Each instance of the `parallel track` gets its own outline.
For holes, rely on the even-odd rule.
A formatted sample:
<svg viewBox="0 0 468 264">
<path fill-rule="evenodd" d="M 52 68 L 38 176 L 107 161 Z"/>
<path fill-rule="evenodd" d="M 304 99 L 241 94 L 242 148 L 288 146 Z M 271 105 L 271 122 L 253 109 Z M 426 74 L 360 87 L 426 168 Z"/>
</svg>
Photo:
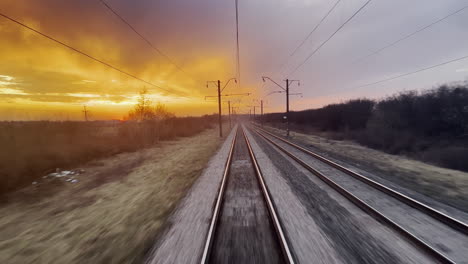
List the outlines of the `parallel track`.
<svg viewBox="0 0 468 264">
<path fill-rule="evenodd" d="M 422 203 L 404 195 L 365 177 L 349 170 L 321 156 L 262 129 L 256 127 L 254 131 L 268 142 L 290 157 L 306 169 L 315 175 L 331 187 L 349 200 L 363 210 L 368 213 L 376 219 L 385 223 L 402 235 L 414 243 L 426 252 L 438 260 L 443 263 L 455 263 L 453 260 L 412 233 L 397 223 L 386 216 L 381 212 L 353 194 L 325 175 L 309 165 L 304 161 L 281 146 L 266 136 L 266 134 L 300 150 L 341 171 L 364 182 L 377 189 L 386 193 L 399 200 L 408 199 L 403 202 L 450 226 L 455 229 L 464 233 L 466 232 L 466 224 L 463 223 L 434 209 Z"/>
<path fill-rule="evenodd" d="M 357 179 L 389 195 L 414 208 L 455 229 L 467 235 L 468 235 L 468 224 L 460 221 L 423 203 L 412 198 L 388 187 L 360 174 L 346 168 L 320 155 L 287 140 L 273 134 L 267 131 L 257 127 L 256 129 L 277 139 L 309 155 Z"/>
<path fill-rule="evenodd" d="M 252 162 L 262 194 L 268 210 L 271 221 L 274 227 L 275 234 L 278 242 L 281 248 L 285 263 L 293 264 L 295 262 L 285 235 L 279 218 L 269 192 L 264 180 L 262 173 L 247 137 L 244 132 L 244 128 L 239 128 L 236 133 L 232 142 L 228 157 L 215 204 L 207 236 L 205 242 L 205 244 L 200 263 L 204 264 L 209 263 L 209 257 L 213 248 L 213 244 L 218 222 L 219 222 L 220 213 L 223 205 L 223 200 L 227 184 L 227 182 L 230 172 L 230 168 L 235 147 L 237 135 L 240 129 L 248 148 L 250 158 Z"/>
</svg>

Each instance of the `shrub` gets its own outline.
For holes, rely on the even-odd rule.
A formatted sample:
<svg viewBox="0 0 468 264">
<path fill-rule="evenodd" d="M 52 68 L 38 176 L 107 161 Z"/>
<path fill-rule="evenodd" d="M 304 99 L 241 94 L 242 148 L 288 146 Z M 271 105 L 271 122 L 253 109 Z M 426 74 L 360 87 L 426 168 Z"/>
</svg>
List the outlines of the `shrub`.
<svg viewBox="0 0 468 264">
<path fill-rule="evenodd" d="M 421 153 L 421 158 L 422 160 L 437 164 L 437 165 L 463 171 L 468 171 L 468 163 L 465 158 L 468 157 L 468 147 L 450 146 L 445 147 L 435 147 Z"/>
<path fill-rule="evenodd" d="M 375 102 L 367 99 L 356 99 L 344 103 L 328 105 L 323 108 L 290 113 L 290 122 L 315 127 L 323 131 L 337 131 L 361 129 L 365 128 L 368 119 L 370 118 Z M 263 118 L 268 122 L 278 122 L 282 119 L 284 114 L 268 114 Z"/>
</svg>

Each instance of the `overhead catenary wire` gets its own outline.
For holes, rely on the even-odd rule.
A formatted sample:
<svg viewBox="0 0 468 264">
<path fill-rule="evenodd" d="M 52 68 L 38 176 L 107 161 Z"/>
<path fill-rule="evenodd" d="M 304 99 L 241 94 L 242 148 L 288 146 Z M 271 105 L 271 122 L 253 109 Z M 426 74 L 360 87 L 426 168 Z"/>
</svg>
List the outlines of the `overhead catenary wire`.
<svg viewBox="0 0 468 264">
<path fill-rule="evenodd" d="M 393 42 L 378 49 L 377 50 L 357 59 L 353 62 L 353 64 L 364 60 L 383 51 L 384 50 L 394 46 L 399 43 L 425 30 L 430 28 L 435 25 L 459 13 L 463 11 L 468 8 L 468 5 L 465 5 L 465 6 L 433 22 L 414 31 L 403 37 L 398 39 Z"/>
<path fill-rule="evenodd" d="M 293 51 L 281 65 L 279 68 L 280 71 L 284 66 L 286 66 L 289 61 L 298 51 L 307 41 L 313 34 L 322 24 L 327 18 L 335 9 L 342 0 L 339 0 L 334 3 L 334 4 L 328 11 L 308 34 L 301 42 Z"/>
<path fill-rule="evenodd" d="M 413 71 L 402 74 L 397 75 L 366 84 L 353 87 L 353 89 L 356 89 L 374 85 L 378 84 L 392 80 L 398 79 L 404 77 L 411 75 L 428 70 L 442 66 L 448 64 L 466 59 L 468 59 L 468 55 L 466 55 L 455 59 L 453 59 L 440 63 L 430 66 Z"/>
<path fill-rule="evenodd" d="M 11 17 L 0 12 L 0 16 L 1 16 L 19 25 L 40 35 L 71 50 L 72 50 L 99 63 L 115 70 L 121 73 L 140 81 L 149 85 L 165 91 L 171 93 L 185 96 L 185 94 L 166 88 L 160 86 L 140 78 L 132 74 L 120 69 L 119 68 L 108 63 L 102 60 L 88 54 L 61 41 L 55 38 L 37 30 Z"/>
<path fill-rule="evenodd" d="M 144 36 L 131 24 L 125 19 L 111 6 L 106 1 L 102 0 L 96 0 L 98 1 L 103 5 L 117 17 L 125 24 L 136 34 L 155 51 L 160 55 L 164 57 L 180 71 L 185 74 L 192 79 L 200 82 L 202 81 L 198 79 L 193 76 L 189 73 L 187 72 L 172 59 L 166 54 L 163 52 Z"/>
<path fill-rule="evenodd" d="M 368 0 L 350 17 L 332 34 L 315 49 L 311 54 L 307 56 L 305 60 L 304 60 L 288 74 L 288 76 L 292 75 L 294 73 L 301 67 L 327 43 L 347 24 L 363 10 L 372 0 Z"/>
</svg>

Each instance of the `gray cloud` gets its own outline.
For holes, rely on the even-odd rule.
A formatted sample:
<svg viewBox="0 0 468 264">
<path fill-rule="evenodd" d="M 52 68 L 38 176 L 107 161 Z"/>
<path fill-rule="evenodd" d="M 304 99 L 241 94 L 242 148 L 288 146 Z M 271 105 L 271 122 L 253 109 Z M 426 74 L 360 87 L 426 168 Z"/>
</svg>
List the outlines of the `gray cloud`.
<svg viewBox="0 0 468 264">
<path fill-rule="evenodd" d="M 404 89 L 414 89 L 431 88 L 434 84 L 465 79 L 467 74 L 456 70 L 468 67 L 468 61 L 456 63 L 402 79 L 353 91 L 352 87 L 441 62 L 468 53 L 466 30 L 468 26 L 468 10 L 453 17 L 426 31 L 356 65 L 349 65 L 351 61 L 377 49 L 410 32 L 467 4 L 460 0 L 395 0 L 391 1 L 374 1 L 292 77 L 302 79 L 302 87 L 295 89 L 304 93 L 304 100 L 319 97 L 327 98 L 309 105 L 302 103 L 300 107 L 310 107 L 338 101 L 351 97 L 378 97 Z M 119 12 L 180 65 L 186 66 L 190 72 L 190 66 L 208 57 L 224 57 L 230 62 L 227 76 L 217 76 L 210 72 L 196 72 L 198 79 L 225 79 L 234 75 L 235 63 L 235 32 L 234 1 L 202 0 L 143 1 L 107 0 Z M 262 73 L 272 75 L 334 2 L 327 0 L 250 0 L 240 0 L 241 73 L 244 86 L 260 90 Z M 16 6 L 14 14 L 26 18 L 31 17 L 40 22 L 41 28 L 68 41 L 80 43 L 86 51 L 93 43 L 87 44 L 83 36 L 90 36 L 117 50 L 121 58 L 116 63 L 128 69 L 143 73 L 150 66 L 166 60 L 155 54 L 127 28 L 95 0 L 79 1 L 49 0 L 45 1 L 20 1 L 6 0 L 1 4 L 2 10 L 14 10 L 8 7 Z M 293 68 L 356 10 L 365 0 L 345 0 L 339 7 L 290 62 L 287 68 Z M 22 85 L 21 89 L 28 92 L 92 92 L 99 84 L 72 85 L 69 77 L 58 74 L 46 77 L 39 72 L 32 72 L 21 81 L 32 84 L 40 79 L 44 83 L 39 86 Z M 276 107 L 281 107 L 284 99 L 277 94 L 268 99 Z M 183 75 L 172 68 L 167 74 L 178 79 Z M 106 53 L 105 48 L 92 51 L 104 58 Z M 111 91 L 117 96 L 125 94 L 124 90 L 115 89 Z M 274 87 L 269 85 L 258 94 L 264 94 Z M 1 74 L 7 72 L 7 67 L 0 65 Z M 275 75 L 276 79 L 281 80 L 287 76 Z M 19 33 L 14 41 L 22 41 Z M 76 82 L 82 80 L 76 75 Z"/>
</svg>

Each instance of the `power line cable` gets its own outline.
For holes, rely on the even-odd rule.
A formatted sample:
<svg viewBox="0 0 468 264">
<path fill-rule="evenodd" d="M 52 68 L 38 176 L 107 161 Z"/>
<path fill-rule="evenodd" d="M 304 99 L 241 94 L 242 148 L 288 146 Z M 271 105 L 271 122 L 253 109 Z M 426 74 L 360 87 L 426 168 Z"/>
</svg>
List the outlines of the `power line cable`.
<svg viewBox="0 0 468 264">
<path fill-rule="evenodd" d="M 332 35 L 323 42 L 301 63 L 296 67 L 295 67 L 293 71 L 288 74 L 288 76 L 292 74 L 298 70 L 301 67 L 315 54 L 330 40 L 349 22 L 359 13 L 373 0 L 368 0 L 365 4 L 360 7 L 356 12 L 341 25 Z"/>
<path fill-rule="evenodd" d="M 42 36 L 67 48 L 76 52 L 93 60 L 113 69 L 121 73 L 147 84 L 168 92 L 177 94 L 181 95 L 181 93 L 172 90 L 167 88 L 164 88 L 160 86 L 142 79 L 132 74 L 118 68 L 108 63 L 94 57 L 65 43 L 52 37 L 33 28 L 29 26 L 2 13 L 0 13 L 0 17 L 1 16 L 9 20 Z"/>
<path fill-rule="evenodd" d="M 97 0 L 101 3 L 108 9 L 116 16 L 125 24 L 136 34 L 154 50 L 159 54 L 164 57 L 180 71 L 182 72 L 191 78 L 192 79 L 201 82 L 201 81 L 197 79 L 187 72 L 173 60 L 167 55 L 158 48 L 150 41 L 135 29 L 135 27 L 133 26 L 116 11 L 106 2 L 103 0 Z"/>
<path fill-rule="evenodd" d="M 281 65 L 279 68 L 281 70 L 297 52 L 306 42 L 312 35 L 320 26 L 326 19 L 334 10 L 337 6 L 342 0 L 339 0 L 335 2 L 335 3 L 321 19 L 315 26 L 312 30 L 293 51 L 288 57 Z"/>
<path fill-rule="evenodd" d="M 388 81 L 393 80 L 407 76 L 421 72 L 435 68 L 448 64 L 466 59 L 468 59 L 468 55 L 466 55 L 458 58 L 443 62 L 438 64 L 423 68 L 410 72 L 402 74 L 387 78 L 377 81 L 354 87 L 352 88 L 355 89 L 370 86 Z"/>
<path fill-rule="evenodd" d="M 352 64 L 356 63 L 381 52 L 384 50 L 396 45 L 402 41 L 407 39 L 431 27 L 449 18 L 450 17 L 455 15 L 459 13 L 468 8 L 468 5 L 465 6 L 449 14 L 444 17 L 433 22 L 409 34 L 385 46 L 371 53 L 360 58 L 355 60 Z"/>
</svg>

